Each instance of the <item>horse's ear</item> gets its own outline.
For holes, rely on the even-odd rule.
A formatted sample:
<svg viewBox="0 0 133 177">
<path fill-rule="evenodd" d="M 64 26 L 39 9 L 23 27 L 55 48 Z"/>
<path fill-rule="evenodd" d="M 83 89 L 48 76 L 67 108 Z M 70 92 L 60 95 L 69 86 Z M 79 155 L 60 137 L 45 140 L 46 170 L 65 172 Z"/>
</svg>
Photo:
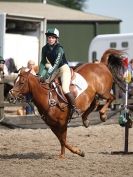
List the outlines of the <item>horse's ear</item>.
<svg viewBox="0 0 133 177">
<path fill-rule="evenodd" d="M 23 66 L 22 71 L 28 72 L 27 73 L 28 75 L 31 71 L 32 70 L 26 67 L 24 67 Z"/>
<path fill-rule="evenodd" d="M 20 74 L 23 70 L 24 72 L 24 67 L 22 67 L 18 69 L 18 74 Z"/>
<path fill-rule="evenodd" d="M 18 71 L 18 73 L 25 72 L 27 72 L 28 74 L 32 71 L 26 67 L 24 67 L 22 66 Z"/>
<path fill-rule="evenodd" d="M 31 69 L 30 68 L 27 72 L 28 74 L 31 73 Z"/>
</svg>

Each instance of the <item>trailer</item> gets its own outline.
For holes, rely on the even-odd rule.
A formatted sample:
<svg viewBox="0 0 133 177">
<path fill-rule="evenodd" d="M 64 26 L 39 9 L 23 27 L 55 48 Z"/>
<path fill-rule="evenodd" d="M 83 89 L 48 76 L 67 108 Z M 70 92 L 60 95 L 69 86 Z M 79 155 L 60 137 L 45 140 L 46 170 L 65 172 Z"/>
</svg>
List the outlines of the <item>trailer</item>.
<svg viewBox="0 0 133 177">
<path fill-rule="evenodd" d="M 37 66 L 40 62 L 41 56 L 41 50 L 43 46 L 46 42 L 45 31 L 46 33 L 46 19 L 42 17 L 20 16 L 20 17 L 16 15 L 12 17 L 11 15 L 1 12 L 0 13 L 0 56 L 2 56 L 5 60 L 10 58 L 14 58 L 15 64 L 17 68 L 18 69 L 23 66 L 27 67 L 27 61 L 30 60 L 34 60 Z"/>
<path fill-rule="evenodd" d="M 14 58 L 15 64 L 17 68 L 18 69 L 22 67 L 26 67 L 27 65 L 28 60 L 32 60 L 34 61 L 36 65 L 38 65 L 39 45 L 39 41 L 37 37 L 35 36 L 26 35 L 18 34 L 12 34 L 6 33 L 5 35 L 4 56 L 3 54 L 4 59 Z"/>
<path fill-rule="evenodd" d="M 124 50 L 126 52 L 129 59 L 129 62 L 133 57 L 133 33 L 126 33 L 124 34 L 112 34 L 98 35 L 94 38 L 92 40 L 89 46 L 88 55 L 88 62 L 93 62 L 97 59 L 100 60 L 103 54 L 106 50 L 110 48 L 120 50 Z"/>
<path fill-rule="evenodd" d="M 4 50 L 3 52 L 4 48 L 4 44 L 5 34 L 5 28 L 6 24 L 4 23 L 6 23 L 5 19 L 6 17 L 5 13 L 0 13 L 0 56 L 3 56 Z"/>
</svg>

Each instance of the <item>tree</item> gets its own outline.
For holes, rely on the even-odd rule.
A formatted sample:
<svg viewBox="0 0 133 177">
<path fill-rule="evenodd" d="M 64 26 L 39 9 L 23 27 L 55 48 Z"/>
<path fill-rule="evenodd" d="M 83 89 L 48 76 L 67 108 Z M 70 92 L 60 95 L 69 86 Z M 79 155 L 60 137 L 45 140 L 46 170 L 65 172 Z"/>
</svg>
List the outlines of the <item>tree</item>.
<svg viewBox="0 0 133 177">
<path fill-rule="evenodd" d="M 84 8 L 84 2 L 85 4 L 86 0 L 51 0 L 51 3 L 53 1 L 54 2 L 62 5 L 66 7 L 72 8 L 73 9 L 82 10 L 83 6 Z"/>
</svg>

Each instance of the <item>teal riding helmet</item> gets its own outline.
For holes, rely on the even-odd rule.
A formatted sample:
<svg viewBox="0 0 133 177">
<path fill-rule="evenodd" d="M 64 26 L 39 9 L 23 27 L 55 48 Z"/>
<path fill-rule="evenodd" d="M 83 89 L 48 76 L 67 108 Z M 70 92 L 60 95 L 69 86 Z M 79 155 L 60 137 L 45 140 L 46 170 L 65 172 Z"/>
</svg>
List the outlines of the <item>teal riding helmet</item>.
<svg viewBox="0 0 133 177">
<path fill-rule="evenodd" d="M 56 36 L 54 37 L 59 38 L 59 30 L 56 28 L 49 28 L 46 33 L 45 33 L 47 37 L 50 36 Z"/>
</svg>

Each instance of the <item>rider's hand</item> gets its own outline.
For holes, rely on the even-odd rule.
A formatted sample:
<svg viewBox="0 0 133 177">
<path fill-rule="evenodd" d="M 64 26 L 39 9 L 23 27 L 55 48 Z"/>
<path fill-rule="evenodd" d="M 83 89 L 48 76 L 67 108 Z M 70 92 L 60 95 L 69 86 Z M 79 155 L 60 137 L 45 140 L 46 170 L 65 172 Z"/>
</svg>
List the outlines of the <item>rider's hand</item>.
<svg viewBox="0 0 133 177">
<path fill-rule="evenodd" d="M 39 77 L 39 81 L 43 83 L 45 81 L 44 77 Z"/>
</svg>

